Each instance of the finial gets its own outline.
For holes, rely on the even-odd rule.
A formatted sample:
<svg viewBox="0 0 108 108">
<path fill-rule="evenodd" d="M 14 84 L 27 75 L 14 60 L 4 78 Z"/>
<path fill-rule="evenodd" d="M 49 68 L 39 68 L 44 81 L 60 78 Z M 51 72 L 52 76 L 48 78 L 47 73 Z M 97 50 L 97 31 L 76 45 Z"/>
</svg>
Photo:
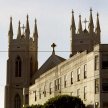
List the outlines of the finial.
<svg viewBox="0 0 108 108">
<path fill-rule="evenodd" d="M 37 19 L 35 17 L 35 25 L 37 23 Z"/>
<path fill-rule="evenodd" d="M 99 17 L 99 13 L 97 11 L 97 17 Z"/>
<path fill-rule="evenodd" d="M 73 8 L 72 10 L 72 14 L 74 14 Z"/>
<path fill-rule="evenodd" d="M 54 49 L 53 50 L 52 54 L 55 54 L 55 50 L 56 44 L 54 43 L 50 46 Z"/>
<path fill-rule="evenodd" d="M 12 21 L 12 17 L 10 17 L 10 21 Z"/>
<path fill-rule="evenodd" d="M 27 21 L 29 17 L 29 16 L 27 13 Z"/>
<path fill-rule="evenodd" d="M 19 26 L 21 24 L 19 19 Z"/>
<path fill-rule="evenodd" d="M 91 7 L 90 10 L 91 13 L 93 11 Z"/>
</svg>

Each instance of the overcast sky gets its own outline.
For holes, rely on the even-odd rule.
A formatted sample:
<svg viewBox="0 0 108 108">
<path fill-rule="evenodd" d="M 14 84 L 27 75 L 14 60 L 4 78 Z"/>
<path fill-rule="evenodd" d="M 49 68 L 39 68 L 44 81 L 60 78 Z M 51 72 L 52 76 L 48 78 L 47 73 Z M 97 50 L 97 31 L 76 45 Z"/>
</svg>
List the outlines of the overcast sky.
<svg viewBox="0 0 108 108">
<path fill-rule="evenodd" d="M 78 24 L 78 17 L 80 13 L 82 15 L 82 19 L 83 21 L 86 17 L 88 21 L 89 19 L 89 11 L 92 6 L 93 11 L 94 25 L 96 22 L 96 13 L 99 12 L 101 28 L 101 42 L 104 43 L 108 43 L 108 34 L 107 36 L 108 30 L 108 0 L 0 0 L 0 68 L 0 100 L 0 108 L 4 108 L 4 88 L 6 80 L 6 63 L 8 56 L 8 52 L 7 54 L 8 48 L 8 33 L 10 16 L 14 17 L 13 18 L 14 37 L 16 37 L 18 24 L 19 19 L 21 21 L 21 25 L 25 24 L 26 20 L 26 15 L 29 14 L 30 25 L 31 31 L 31 37 L 33 32 L 34 21 L 35 17 L 37 19 L 37 23 L 39 36 L 39 51 L 52 51 L 52 48 L 49 46 L 54 42 L 57 44 L 56 51 L 70 51 L 70 31 L 71 13 L 72 9 L 74 10 L 75 14 L 76 27 Z M 45 61 L 51 54 L 51 52 L 39 52 L 39 66 L 43 64 Z M 65 58 L 69 58 L 69 52 L 57 52 L 55 53 Z"/>
</svg>

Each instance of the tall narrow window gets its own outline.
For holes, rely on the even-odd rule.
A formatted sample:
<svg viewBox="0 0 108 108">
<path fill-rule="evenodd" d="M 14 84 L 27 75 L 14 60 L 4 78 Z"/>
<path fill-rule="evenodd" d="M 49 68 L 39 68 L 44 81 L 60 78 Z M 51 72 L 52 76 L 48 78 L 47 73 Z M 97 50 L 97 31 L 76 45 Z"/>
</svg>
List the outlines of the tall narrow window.
<svg viewBox="0 0 108 108">
<path fill-rule="evenodd" d="M 21 77 L 22 64 L 21 59 L 19 56 L 16 58 L 15 65 L 15 77 Z"/>
<path fill-rule="evenodd" d="M 77 96 L 79 99 L 80 95 L 80 89 L 77 89 Z"/>
<path fill-rule="evenodd" d="M 97 54 L 95 57 L 95 70 L 98 70 L 99 68 L 99 56 Z"/>
<path fill-rule="evenodd" d="M 99 78 L 98 78 L 96 79 L 95 80 L 95 94 L 99 93 Z"/>
<path fill-rule="evenodd" d="M 84 79 L 87 78 L 87 65 L 85 63 L 84 68 Z"/>
<path fill-rule="evenodd" d="M 19 95 L 17 94 L 16 93 L 14 100 L 14 108 L 21 108 L 21 100 Z"/>
<path fill-rule="evenodd" d="M 45 98 L 46 96 L 46 84 L 44 87 L 44 92 L 43 93 Z"/>
<path fill-rule="evenodd" d="M 30 62 L 30 77 L 32 77 L 33 73 L 33 61 L 31 57 Z"/>
<path fill-rule="evenodd" d="M 27 93 L 25 96 L 25 104 L 27 104 L 28 106 L 29 102 L 29 95 Z"/>
<path fill-rule="evenodd" d="M 52 82 L 50 82 L 49 87 L 49 94 L 52 94 Z"/>
<path fill-rule="evenodd" d="M 33 91 L 33 92 L 35 96 L 33 97 L 35 97 L 34 100 L 36 101 L 37 100 L 36 91 Z"/>
<path fill-rule="evenodd" d="M 59 78 L 55 80 L 55 91 L 60 90 L 61 82 L 61 78 Z"/>
<path fill-rule="evenodd" d="M 88 99 L 87 98 L 87 86 L 84 86 L 84 100 Z"/>
<path fill-rule="evenodd" d="M 71 84 L 73 84 L 73 72 L 71 72 Z"/>
<path fill-rule="evenodd" d="M 67 84 L 67 75 L 65 75 L 64 78 L 64 88 L 66 88 Z"/>
<path fill-rule="evenodd" d="M 41 99 L 41 87 L 39 90 L 39 99 Z"/>
<path fill-rule="evenodd" d="M 77 71 L 77 81 L 80 81 L 80 68 L 78 68 Z"/>
</svg>

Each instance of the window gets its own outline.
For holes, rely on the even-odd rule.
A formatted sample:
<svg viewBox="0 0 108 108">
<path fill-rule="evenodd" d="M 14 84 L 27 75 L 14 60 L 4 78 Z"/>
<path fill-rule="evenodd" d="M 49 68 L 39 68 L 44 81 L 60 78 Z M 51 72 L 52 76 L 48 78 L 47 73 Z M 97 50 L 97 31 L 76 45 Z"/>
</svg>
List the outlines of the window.
<svg viewBox="0 0 108 108">
<path fill-rule="evenodd" d="M 102 69 L 108 69 L 108 55 L 103 55 L 102 58 Z"/>
<path fill-rule="evenodd" d="M 84 89 L 84 100 L 87 100 L 87 86 L 85 86 Z"/>
<path fill-rule="evenodd" d="M 32 77 L 33 73 L 33 61 L 31 57 L 30 62 L 30 77 Z"/>
<path fill-rule="evenodd" d="M 37 99 L 36 92 L 37 91 L 33 91 L 33 92 L 35 96 L 35 98 L 34 98 L 36 102 Z"/>
<path fill-rule="evenodd" d="M 39 99 L 41 99 L 41 87 L 39 90 Z"/>
<path fill-rule="evenodd" d="M 102 78 L 102 91 L 104 92 L 108 92 L 108 78 L 104 78 L 103 80 Z"/>
<path fill-rule="evenodd" d="M 44 87 L 44 92 L 43 93 L 45 98 L 46 96 L 46 84 Z"/>
<path fill-rule="evenodd" d="M 77 71 L 77 81 L 80 81 L 80 68 L 78 68 Z"/>
<path fill-rule="evenodd" d="M 21 100 L 19 95 L 17 94 L 15 95 L 14 104 L 14 108 L 21 108 Z"/>
<path fill-rule="evenodd" d="M 50 82 L 49 87 L 49 94 L 52 94 L 52 82 Z"/>
<path fill-rule="evenodd" d="M 73 72 L 71 72 L 71 84 L 73 84 Z"/>
<path fill-rule="evenodd" d="M 95 80 L 95 94 L 99 93 L 99 78 L 98 78 L 96 79 Z"/>
<path fill-rule="evenodd" d="M 77 96 L 79 99 L 80 95 L 80 89 L 77 89 Z"/>
<path fill-rule="evenodd" d="M 84 68 L 84 79 L 87 78 L 87 65 L 85 63 Z"/>
<path fill-rule="evenodd" d="M 29 104 L 29 95 L 27 93 L 25 96 L 25 104 Z"/>
<path fill-rule="evenodd" d="M 22 68 L 21 64 L 22 66 L 21 58 L 19 56 L 16 58 L 15 65 L 15 77 L 21 77 L 21 72 Z"/>
<path fill-rule="evenodd" d="M 55 80 L 55 91 L 60 90 L 61 82 L 61 78 L 59 78 Z"/>
<path fill-rule="evenodd" d="M 97 54 L 95 57 L 95 70 L 98 70 L 99 68 L 99 56 Z"/>
<path fill-rule="evenodd" d="M 67 84 L 67 75 L 65 75 L 64 78 L 64 88 L 66 88 Z"/>
</svg>

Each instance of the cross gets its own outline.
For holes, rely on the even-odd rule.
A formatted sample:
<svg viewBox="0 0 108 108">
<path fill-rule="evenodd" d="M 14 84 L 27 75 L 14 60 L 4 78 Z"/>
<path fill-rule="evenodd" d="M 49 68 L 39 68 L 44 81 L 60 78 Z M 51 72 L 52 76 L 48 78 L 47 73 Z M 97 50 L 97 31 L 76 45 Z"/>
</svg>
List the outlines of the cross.
<svg viewBox="0 0 108 108">
<path fill-rule="evenodd" d="M 53 52 L 51 53 L 55 53 L 55 49 L 56 45 L 54 42 L 51 46 L 53 48 Z"/>
<path fill-rule="evenodd" d="M 85 24 L 85 30 L 86 28 L 86 24 L 88 21 L 87 22 L 86 17 L 84 21 L 83 21 Z"/>
<path fill-rule="evenodd" d="M 26 27 L 25 28 L 24 23 L 22 27 L 21 28 L 23 29 L 23 33 L 24 35 L 24 30 Z"/>
</svg>

